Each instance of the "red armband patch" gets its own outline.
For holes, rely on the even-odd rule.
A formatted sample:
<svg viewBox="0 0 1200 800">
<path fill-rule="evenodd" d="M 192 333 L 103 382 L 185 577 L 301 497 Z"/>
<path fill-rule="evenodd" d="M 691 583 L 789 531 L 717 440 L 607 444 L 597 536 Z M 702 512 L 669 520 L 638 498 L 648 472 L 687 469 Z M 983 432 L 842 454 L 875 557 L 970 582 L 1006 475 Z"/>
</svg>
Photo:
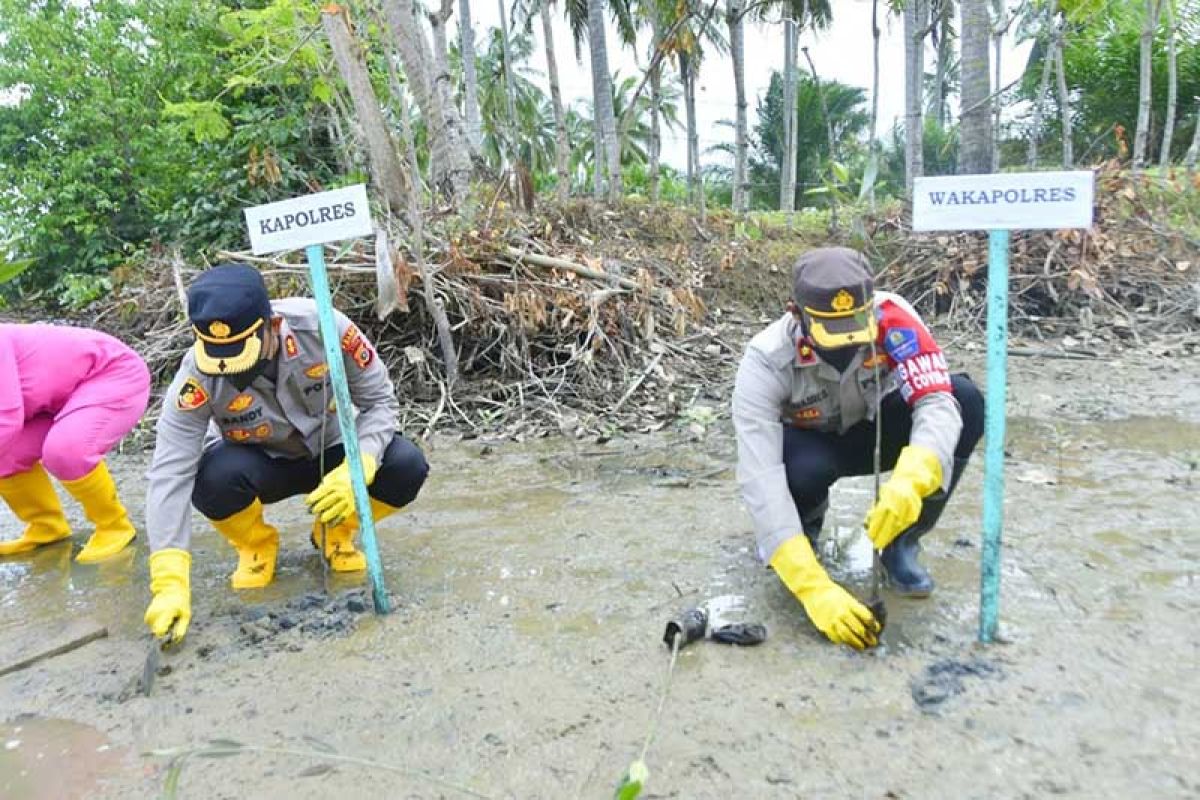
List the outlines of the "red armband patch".
<svg viewBox="0 0 1200 800">
<path fill-rule="evenodd" d="M 902 398 L 911 406 L 926 395 L 936 392 L 951 392 L 952 388 L 947 362 L 944 355 L 923 323 L 907 303 L 886 299 L 879 304 L 879 344 L 885 353 L 889 365 L 895 373 Z"/>
</svg>

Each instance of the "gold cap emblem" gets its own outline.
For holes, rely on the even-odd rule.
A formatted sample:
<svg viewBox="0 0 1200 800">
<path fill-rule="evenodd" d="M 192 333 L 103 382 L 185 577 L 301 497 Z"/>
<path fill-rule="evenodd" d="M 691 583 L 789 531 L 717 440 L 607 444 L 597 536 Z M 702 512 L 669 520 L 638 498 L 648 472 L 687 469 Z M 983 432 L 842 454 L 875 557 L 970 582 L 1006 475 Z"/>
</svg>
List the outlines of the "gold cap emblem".
<svg viewBox="0 0 1200 800">
<path fill-rule="evenodd" d="M 224 338 L 229 336 L 231 332 L 231 328 L 225 323 L 218 320 L 210 323 L 208 327 L 210 335 L 217 338 Z"/>
<path fill-rule="evenodd" d="M 845 312 L 851 310 L 854 306 L 854 297 L 845 289 L 841 289 L 834 297 L 831 302 L 832 309 L 836 312 Z"/>
</svg>

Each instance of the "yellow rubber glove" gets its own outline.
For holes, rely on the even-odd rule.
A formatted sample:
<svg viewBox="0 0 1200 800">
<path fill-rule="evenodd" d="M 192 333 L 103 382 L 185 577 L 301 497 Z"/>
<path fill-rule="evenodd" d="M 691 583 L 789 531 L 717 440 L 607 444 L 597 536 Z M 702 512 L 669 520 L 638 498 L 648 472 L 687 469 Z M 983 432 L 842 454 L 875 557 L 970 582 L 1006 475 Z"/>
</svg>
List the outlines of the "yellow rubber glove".
<svg viewBox="0 0 1200 800">
<path fill-rule="evenodd" d="M 348 461 L 344 461 L 328 473 L 317 488 L 306 497 L 306 502 L 311 512 L 316 515 L 319 521 L 328 525 L 336 525 L 355 511 L 355 503 Z M 365 482 L 367 486 L 371 485 L 377 470 L 376 459 L 365 453 L 361 453 L 361 460 Z"/>
<path fill-rule="evenodd" d="M 846 644 L 859 650 L 876 645 L 880 626 L 871 611 L 840 586 L 833 582 L 818 561 L 807 538 L 801 534 L 784 542 L 771 558 L 770 565 L 784 584 L 800 602 L 816 627 L 834 643 Z"/>
<path fill-rule="evenodd" d="M 937 491 L 942 485 L 943 472 L 940 460 L 932 450 L 918 445 L 909 445 L 902 449 L 890 478 L 880 489 L 878 500 L 869 512 L 866 519 L 867 534 L 876 549 L 882 550 L 918 519 L 922 506 L 922 499 Z"/>
<path fill-rule="evenodd" d="M 191 618 L 190 573 L 191 557 L 189 552 L 179 549 L 164 549 L 151 554 L 149 561 L 153 598 L 145 613 L 144 620 L 156 638 L 168 637 L 173 642 L 177 642 L 185 636 Z"/>
</svg>

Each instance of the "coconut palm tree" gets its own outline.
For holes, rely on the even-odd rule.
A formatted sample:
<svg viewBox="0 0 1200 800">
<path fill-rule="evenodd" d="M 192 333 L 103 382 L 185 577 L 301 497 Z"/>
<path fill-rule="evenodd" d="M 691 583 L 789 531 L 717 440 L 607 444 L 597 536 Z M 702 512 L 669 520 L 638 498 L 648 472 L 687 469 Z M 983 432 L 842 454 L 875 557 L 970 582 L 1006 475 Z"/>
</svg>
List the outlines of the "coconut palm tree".
<svg viewBox="0 0 1200 800">
<path fill-rule="evenodd" d="M 459 0 L 459 49 L 462 67 L 463 100 L 467 139 L 472 148 L 473 154 L 478 155 L 482 141 L 482 126 L 478 96 L 478 84 L 476 71 L 474 41 L 474 32 L 471 19 L 470 0 Z"/>
<path fill-rule="evenodd" d="M 962 51 L 960 68 L 962 77 L 962 111 L 960 117 L 960 171 L 968 174 L 992 172 L 993 155 L 990 58 L 991 28 L 988 0 L 961 0 Z"/>
<path fill-rule="evenodd" d="M 383 16 L 392 34 L 391 43 L 402 65 L 408 86 L 412 92 L 428 130 L 434 184 L 440 189 L 445 187 L 456 202 L 465 202 L 468 198 L 471 169 L 469 150 L 463 124 L 457 108 L 443 89 L 449 86 L 448 66 L 438 56 L 440 36 L 444 31 L 439 28 L 449 15 L 448 5 L 451 0 L 443 0 L 443 8 L 436 13 L 427 15 L 422 5 L 416 0 L 398 0 L 383 4 Z M 432 40 L 426 35 L 427 25 L 431 28 Z"/>
<path fill-rule="evenodd" d="M 549 168 L 555 163 L 556 134 L 553 116 L 548 99 L 536 81 L 536 75 L 528 63 L 533 51 L 533 38 L 518 28 L 510 30 L 506 38 L 498 27 L 489 30 L 485 48 L 478 60 L 480 88 L 480 102 L 484 125 L 481 151 L 486 162 L 496 168 L 515 162 L 525 164 L 533 174 Z"/>
<path fill-rule="evenodd" d="M 914 179 L 924 174 L 923 155 L 923 137 L 924 131 L 923 108 L 924 44 L 929 31 L 928 19 L 930 11 L 929 0 L 904 0 L 903 11 L 905 51 L 905 179 L 906 196 L 911 200 Z"/>
<path fill-rule="evenodd" d="M 614 110 L 618 119 L 624 118 L 632 102 L 633 108 L 629 124 L 618 127 L 619 150 L 623 168 L 633 165 L 649 165 L 654 141 L 651 110 L 654 100 L 645 94 L 635 94 L 639 81 L 635 76 L 622 77 L 617 73 L 613 75 L 614 89 Z M 678 106 L 681 91 L 671 86 L 665 86 L 658 100 L 658 119 L 668 130 L 677 130 L 681 127 Z M 577 125 L 590 126 L 594 121 L 593 105 L 587 101 L 581 101 L 576 112 L 578 119 Z M 594 158 L 589 159 L 578 163 L 594 164 Z"/>
<path fill-rule="evenodd" d="M 555 0 L 519 0 L 514 5 L 514 21 L 520 21 L 526 31 L 531 31 L 534 12 L 539 16 L 545 53 L 550 94 L 550 100 L 555 122 L 555 151 L 556 195 L 560 202 L 567 200 L 570 188 L 570 147 L 565 109 L 562 100 L 552 24 L 551 6 Z"/>
<path fill-rule="evenodd" d="M 1141 36 L 1139 96 L 1139 106 L 1133 151 L 1133 166 L 1136 171 L 1146 164 L 1149 141 L 1150 113 L 1152 101 L 1152 54 L 1153 44 L 1164 0 L 1144 0 L 1144 12 Z"/>
<path fill-rule="evenodd" d="M 745 84 L 744 21 L 745 12 L 744 0 L 727 0 L 726 20 L 729 30 L 729 41 L 734 73 L 736 116 L 735 121 L 734 169 L 732 176 L 732 206 L 735 214 L 741 214 L 748 209 L 747 180 L 748 136 L 747 103 Z"/>
<path fill-rule="evenodd" d="M 784 158 L 780 178 L 780 210 L 792 211 L 795 207 L 796 185 L 795 165 L 799 144 L 795 122 L 797 98 L 798 36 L 803 29 L 823 29 L 828 27 L 832 20 L 832 5 L 830 0 L 778 0 L 760 7 L 759 14 L 761 19 L 769 19 L 778 14 L 782 15 L 785 32 L 784 68 L 782 73 L 784 110 L 783 121 Z"/>
<path fill-rule="evenodd" d="M 604 196 L 604 182 L 606 176 L 609 200 L 616 200 L 621 195 L 621 176 L 619 147 L 612 101 L 612 75 L 609 67 L 605 25 L 605 12 L 610 13 L 617 23 L 617 29 L 623 44 L 633 44 L 636 35 L 627 0 L 564 0 L 564 10 L 571 27 L 577 58 L 584 42 L 588 43 L 593 91 L 593 105 L 597 110 L 593 141 L 595 150 L 606 154 L 594 172 L 593 192 L 597 198 Z"/>
</svg>

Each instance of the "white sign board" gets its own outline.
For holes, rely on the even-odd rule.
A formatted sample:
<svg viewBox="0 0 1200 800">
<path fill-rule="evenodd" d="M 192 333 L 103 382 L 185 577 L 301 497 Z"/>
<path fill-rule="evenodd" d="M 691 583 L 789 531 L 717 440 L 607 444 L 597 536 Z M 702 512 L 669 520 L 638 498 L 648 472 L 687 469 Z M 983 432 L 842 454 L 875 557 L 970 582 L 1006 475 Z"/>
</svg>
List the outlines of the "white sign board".
<svg viewBox="0 0 1200 800">
<path fill-rule="evenodd" d="M 1090 171 L 1006 173 L 916 178 L 913 193 L 913 231 L 1088 228 L 1093 219 L 1094 175 Z"/>
<path fill-rule="evenodd" d="M 250 236 L 252 253 L 258 255 L 346 239 L 374 235 L 365 185 L 359 184 L 340 189 L 308 195 L 246 209 L 244 213 Z"/>
</svg>

